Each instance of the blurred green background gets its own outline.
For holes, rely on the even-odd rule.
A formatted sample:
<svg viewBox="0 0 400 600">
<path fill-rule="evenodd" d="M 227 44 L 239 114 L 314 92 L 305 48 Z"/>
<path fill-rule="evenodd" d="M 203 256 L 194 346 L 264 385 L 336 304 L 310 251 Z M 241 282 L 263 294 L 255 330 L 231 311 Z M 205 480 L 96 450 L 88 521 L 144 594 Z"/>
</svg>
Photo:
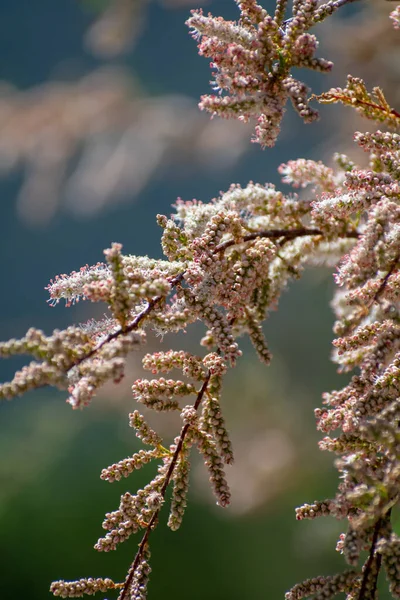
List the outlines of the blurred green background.
<svg viewBox="0 0 400 600">
<path fill-rule="evenodd" d="M 32 325 L 48 331 L 103 314 L 105 308 L 80 304 L 67 310 L 61 305 L 50 309 L 44 287 L 53 276 L 102 260 L 102 250 L 115 240 L 123 243 L 125 252 L 161 256 L 156 213 L 168 214 L 176 198 L 209 200 L 234 182 L 279 182 L 276 169 L 282 161 L 302 157 L 318 159 L 331 156 L 330 139 L 339 151 L 351 148 L 353 117 L 339 108 L 324 107 L 320 124 L 304 126 L 289 108 L 276 148 L 263 151 L 250 143 L 251 130 L 237 123 L 211 121 L 195 107 L 201 93 L 209 93 L 209 61 L 200 58 L 184 24 L 193 5 L 189 0 L 150 1 L 2 0 L 0 7 L 0 157 L 1 180 L 0 247 L 3 278 L 0 317 L 0 338 L 19 337 Z M 268 370 L 259 363 L 249 344 L 243 341 L 244 356 L 235 372 L 229 374 L 224 391 L 224 410 L 236 452 L 236 464 L 227 473 L 233 492 L 233 505 L 224 511 L 215 505 L 202 464 L 194 465 L 189 505 L 181 530 L 172 534 L 162 522 L 152 537 L 152 578 L 148 594 L 151 600 L 174 598 L 221 600 L 283 598 L 287 588 L 308 577 L 336 572 L 345 565 L 334 549 L 344 524 L 329 519 L 295 523 L 294 507 L 335 494 L 337 480 L 332 458 L 318 451 L 313 409 L 321 404 L 321 392 L 346 384 L 329 361 L 333 318 L 329 306 L 333 290 L 331 273 L 319 268 L 293 283 L 265 327 L 274 359 Z M 117 509 L 120 495 L 127 489 L 133 493 L 148 481 L 152 469 L 136 472 L 130 479 L 110 485 L 98 479 L 102 468 L 136 451 L 138 442 L 128 424 L 127 413 L 135 408 L 129 386 L 140 373 L 140 355 L 131 358 L 125 383 L 107 387 L 84 412 L 73 412 L 61 392 L 45 389 L 1 406 L 0 523 L 0 599 L 45 599 L 52 580 L 104 575 L 122 581 L 140 540 L 132 538 L 115 553 L 101 554 L 93 550 L 105 512 Z M 368 83 L 393 85 L 397 51 L 387 44 L 380 54 L 373 35 L 381 36 L 382 8 L 363 12 L 354 4 L 318 32 L 322 39 L 321 55 L 335 58 L 338 67 L 331 76 L 305 76 L 316 92 L 343 83 L 352 58 L 370 78 Z M 186 336 L 166 336 L 162 345 L 196 350 L 202 327 L 193 327 Z M 239 15 L 233 0 L 220 0 L 203 5 L 214 14 L 234 19 Z M 366 27 L 374 50 L 364 53 L 351 46 L 356 27 Z M 170 439 L 176 434 L 175 422 L 156 418 L 151 421 Z M 0 364 L 1 381 L 7 380 L 24 361 L 14 360 Z M 150 349 L 161 348 L 159 338 L 150 340 Z"/>
</svg>

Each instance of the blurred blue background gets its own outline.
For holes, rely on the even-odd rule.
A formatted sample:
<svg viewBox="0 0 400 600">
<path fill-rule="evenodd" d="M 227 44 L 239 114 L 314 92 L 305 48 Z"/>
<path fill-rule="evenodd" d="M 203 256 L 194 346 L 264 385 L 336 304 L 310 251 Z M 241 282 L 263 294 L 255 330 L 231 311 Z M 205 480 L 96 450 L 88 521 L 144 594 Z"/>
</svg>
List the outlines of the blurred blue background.
<svg viewBox="0 0 400 600">
<path fill-rule="evenodd" d="M 169 214 L 176 198 L 209 200 L 234 182 L 279 182 L 276 169 L 282 161 L 301 157 L 319 159 L 331 154 L 330 139 L 340 151 L 351 148 L 353 118 L 339 108 L 324 107 L 320 124 L 304 126 L 289 108 L 276 148 L 263 151 L 250 143 L 251 130 L 241 124 L 211 120 L 197 109 L 198 96 L 209 92 L 209 62 L 200 57 L 184 23 L 194 5 L 188 0 L 158 2 L 51 0 L 2 0 L 0 7 L 0 129 L 0 247 L 3 278 L 0 317 L 0 339 L 22 336 L 30 325 L 49 331 L 102 314 L 106 308 L 79 304 L 67 310 L 61 304 L 50 309 L 44 288 L 51 277 L 103 260 L 102 250 L 115 241 L 122 242 L 127 253 L 161 256 L 156 213 Z M 149 599 L 181 598 L 219 600 L 282 598 L 289 587 L 307 577 L 335 572 L 345 567 L 334 547 L 344 524 L 329 520 L 295 523 L 294 507 L 335 494 L 336 478 L 332 457 L 319 453 L 312 409 L 320 405 L 321 392 L 346 384 L 329 361 L 333 318 L 328 304 L 333 292 L 331 273 L 320 269 L 293 283 L 265 327 L 274 358 L 270 369 L 259 364 L 249 344 L 243 341 L 244 356 L 235 372 L 228 376 L 224 393 L 224 409 L 236 452 L 236 463 L 227 474 L 233 490 L 233 506 L 225 510 L 215 506 L 202 465 L 194 465 L 189 505 L 181 530 L 172 534 L 162 522 L 152 537 L 152 576 Z M 98 479 L 102 468 L 136 451 L 138 442 L 128 426 L 127 413 L 135 408 L 129 392 L 133 380 L 140 375 L 140 356 L 133 356 L 123 385 L 107 387 L 85 412 L 73 412 L 60 391 L 42 390 L 1 406 L 0 525 L 0 599 L 51 597 L 47 589 L 53 580 L 105 575 L 122 581 L 140 540 L 131 539 L 116 552 L 104 555 L 94 551 L 104 513 L 117 508 L 120 496 L 127 488 L 133 493 L 148 481 L 152 469 L 136 472 L 130 479 L 111 485 Z M 364 16 L 354 4 L 320 30 L 322 55 L 335 58 L 338 67 L 331 76 L 306 76 L 316 93 L 343 83 L 353 55 L 375 85 L 386 72 L 389 88 L 395 63 L 389 46 L 386 63 L 376 45 L 366 55 L 351 49 L 353 27 L 367 25 L 371 41 L 383 16 L 381 8 Z M 201 329 L 196 326 L 185 336 L 164 338 L 163 345 L 196 350 Z M 219 0 L 203 6 L 214 14 L 234 19 L 239 15 L 233 1 Z M 7 380 L 24 361 L 14 360 L 0 364 L 1 380 Z M 152 421 L 170 440 L 176 433 L 175 422 Z M 149 348 L 160 348 L 160 339 L 153 339 Z"/>
</svg>

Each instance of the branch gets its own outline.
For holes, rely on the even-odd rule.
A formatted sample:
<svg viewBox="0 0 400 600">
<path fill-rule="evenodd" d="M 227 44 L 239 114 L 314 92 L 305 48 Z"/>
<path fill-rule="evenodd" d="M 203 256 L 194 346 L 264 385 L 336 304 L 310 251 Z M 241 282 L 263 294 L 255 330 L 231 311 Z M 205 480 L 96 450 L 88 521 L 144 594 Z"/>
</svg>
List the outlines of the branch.
<svg viewBox="0 0 400 600">
<path fill-rule="evenodd" d="M 119 600 L 124 600 L 128 593 L 136 571 L 140 563 L 143 552 L 151 532 L 158 518 L 161 507 L 153 515 L 147 527 L 142 539 L 135 557 L 128 572 L 128 575 L 125 581 L 123 589 L 118 599 Z M 166 477 L 160 492 L 163 497 L 165 497 L 166 491 L 170 482 L 186 436 L 190 426 L 187 422 L 182 429 L 177 446 L 167 472 Z M 193 406 L 197 410 L 207 389 L 210 380 L 211 374 L 209 371 L 206 378 L 204 381 Z"/>
<path fill-rule="evenodd" d="M 181 283 L 185 276 L 187 270 L 184 270 L 169 279 L 169 291 L 160 293 L 147 301 L 145 307 L 137 314 L 132 317 L 132 321 L 119 327 L 113 332 L 109 334 L 96 344 L 91 344 L 87 351 L 78 357 L 69 355 L 67 360 L 60 366 L 59 377 L 64 383 L 64 379 L 71 370 L 97 354 L 106 345 L 120 336 L 131 332 L 138 329 L 144 321 L 160 303 L 164 302 L 172 289 L 177 287 Z M 249 233 L 238 239 L 232 237 L 214 247 L 210 246 L 210 251 L 215 255 L 236 244 L 241 245 L 262 238 L 269 238 L 276 241 L 275 243 L 280 246 L 298 237 L 309 236 L 317 236 L 323 238 L 327 233 L 317 228 L 298 227 L 291 229 L 275 229 L 256 231 Z M 341 238 L 356 238 L 360 235 L 356 230 L 352 229 L 335 235 L 335 237 Z M 45 379 L 44 381 L 37 381 L 34 386 L 29 386 L 29 389 L 33 387 L 36 389 L 49 385 L 50 381 Z M 46 366 L 45 358 L 42 364 Z M 28 347 L 25 351 L 29 351 Z"/>
<path fill-rule="evenodd" d="M 141 323 L 152 311 L 164 297 L 160 295 L 151 299 L 148 304 L 135 318 L 132 322 L 123 329 L 119 328 L 105 338 L 96 346 L 85 355 L 81 357 L 70 367 L 79 365 L 85 360 L 96 354 L 104 345 L 117 338 L 121 334 L 130 332 L 138 328 Z M 258 238 L 265 238 L 276 239 L 283 238 L 287 241 L 300 237 L 315 235 L 320 236 L 325 235 L 320 229 L 303 227 L 303 228 L 288 230 L 281 229 L 273 230 L 265 230 L 245 235 L 241 243 L 245 242 L 252 241 Z M 214 253 L 222 252 L 237 243 L 233 238 L 217 245 L 213 250 Z M 174 287 L 181 282 L 186 272 L 182 272 L 173 278 L 170 282 L 171 286 Z M 342 235 L 343 237 L 350 238 L 358 238 L 360 233 L 355 230 L 351 230 Z"/>
<path fill-rule="evenodd" d="M 390 109 L 390 111 L 387 111 L 384 106 L 371 102 L 365 100 L 357 99 L 352 100 L 352 106 L 356 107 L 360 106 L 364 106 L 369 107 L 393 116 L 400 119 L 400 113 L 394 109 Z M 335 100 L 344 104 L 350 104 L 348 100 L 349 100 L 348 96 L 331 94 L 330 97 Z M 315 98 L 318 99 L 318 96 L 314 95 Z"/>
<path fill-rule="evenodd" d="M 400 253 L 399 253 L 394 260 L 389 270 L 386 274 L 382 279 L 379 288 L 372 299 L 371 306 L 376 302 L 377 302 L 384 291 L 390 277 L 394 272 L 400 260 Z"/>
<path fill-rule="evenodd" d="M 260 238 L 266 238 L 275 239 L 284 238 L 289 241 L 297 237 L 312 236 L 323 236 L 324 232 L 316 228 L 307 228 L 303 227 L 303 228 L 288 230 L 265 230 L 249 234 L 243 237 L 243 242 L 251 241 Z M 233 245 L 237 244 L 236 240 L 232 239 L 221 243 L 215 248 L 215 252 L 220 252 Z M 352 238 L 359 238 L 359 233 L 355 230 L 350 230 L 343 235 L 343 237 Z"/>
<path fill-rule="evenodd" d="M 375 550 L 381 528 L 383 523 L 383 519 L 379 519 L 375 526 L 368 559 L 365 565 L 360 591 L 358 598 L 358 600 L 366 600 L 366 593 L 368 590 L 368 598 L 375 598 L 377 582 L 382 560 L 382 555 L 378 554 L 375 558 Z M 373 572 L 374 561 L 376 561 L 376 573 Z M 370 579 L 371 574 L 374 578 L 371 583 Z M 370 586 L 372 582 L 373 586 Z"/>
<path fill-rule="evenodd" d="M 121 327 L 109 335 L 105 338 L 91 350 L 86 354 L 78 359 L 72 366 L 76 366 L 80 364 L 85 360 L 91 357 L 105 345 L 122 334 L 128 333 L 137 329 L 142 321 L 151 313 L 154 308 L 165 296 L 159 295 L 151 299 L 146 306 L 134 319 L 131 323 L 123 328 Z M 184 271 L 173 278 L 170 282 L 171 286 L 174 287 L 181 281 L 184 275 Z"/>
</svg>

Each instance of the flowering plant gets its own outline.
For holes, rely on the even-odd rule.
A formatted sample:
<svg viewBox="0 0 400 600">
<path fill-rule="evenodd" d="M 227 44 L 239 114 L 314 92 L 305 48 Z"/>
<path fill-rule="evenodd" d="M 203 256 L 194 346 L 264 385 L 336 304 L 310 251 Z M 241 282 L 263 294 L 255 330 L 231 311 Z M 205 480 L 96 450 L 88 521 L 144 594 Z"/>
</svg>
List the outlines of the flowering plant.
<svg viewBox="0 0 400 600">
<path fill-rule="evenodd" d="M 177 333 L 199 320 L 207 326 L 199 354 L 169 350 L 143 355 L 143 367 L 157 377 L 136 380 L 132 387 L 134 399 L 151 410 L 179 412 L 182 429 L 168 447 L 137 410 L 129 414 L 129 424 L 147 448 L 102 470 L 101 478 L 113 483 L 152 461 L 159 463 L 156 477 L 134 495 L 126 491 L 116 511 L 106 514 L 103 526 L 107 533 L 94 546 L 98 551 L 111 551 L 132 535 L 143 532 L 138 551 L 122 584 L 103 578 L 53 582 L 50 589 L 56 597 L 77 597 L 118 588 L 120 600 L 145 598 L 149 575 L 150 537 L 160 519 L 168 488 L 173 489 L 167 526 L 177 531 L 185 511 L 192 451 L 197 450 L 204 460 L 218 505 L 227 507 L 231 497 L 224 470 L 235 456 L 221 410 L 223 380 L 228 368 L 234 367 L 241 354 L 238 337 L 248 335 L 261 361 L 268 364 L 272 358 L 261 327 L 291 278 L 298 278 L 305 268 L 323 264 L 336 267 L 334 359 L 343 373 L 358 369 L 346 388 L 323 395 L 324 408 L 316 410 L 317 428 L 326 434 L 319 446 L 340 456 L 336 462 L 341 480 L 336 497 L 296 508 L 297 520 L 329 515 L 348 521 L 348 531 L 340 537 L 337 548 L 352 568 L 337 575 L 313 578 L 296 585 L 286 595 L 286 600 L 329 599 L 344 591 L 349 599 L 376 599 L 377 578 L 383 566 L 394 598 L 400 597 L 400 538 L 391 527 L 391 512 L 400 495 L 400 303 L 400 134 L 400 114 L 391 107 L 379 87 L 369 92 L 362 80 L 349 75 L 345 88 L 334 88 L 315 98 L 322 103 L 340 102 L 354 108 L 366 118 L 387 128 L 355 134 L 355 140 L 368 156 L 368 167 L 359 167 L 343 154 L 335 155 L 336 169 L 302 158 L 279 166 L 283 181 L 297 188 L 313 187 L 310 201 L 282 193 L 270 184 L 235 185 L 208 203 L 178 200 L 170 217 L 158 215 L 164 260 L 122 254 L 121 244 L 114 243 L 104 252 L 106 261 L 54 279 L 47 287 L 53 305 L 64 299 L 68 305 L 80 299 L 107 303 L 111 316 L 80 326 L 72 326 L 48 336 L 32 327 L 22 339 L 0 343 L 0 357 L 29 353 L 35 360 L 16 373 L 13 380 L 0 386 L 0 398 L 12 398 L 40 386 L 53 385 L 69 391 L 68 403 L 75 409 L 86 407 L 104 383 L 123 379 L 126 355 L 146 343 L 146 330 Z M 217 95 L 203 96 L 199 107 L 223 117 L 256 122 L 254 140 L 263 146 L 274 146 L 288 98 L 306 123 L 318 118 L 318 112 L 310 106 L 307 86 L 291 74 L 292 67 L 329 71 L 333 63 L 314 56 L 319 42 L 309 30 L 351 0 L 294 0 L 287 19 L 288 0 L 277 0 L 273 16 L 252 0 L 239 1 L 240 20 L 232 23 L 194 10 L 187 23 L 199 45 L 199 53 L 211 59 Z M 181 370 L 182 379 L 165 379 L 164 374 Z M 399 27 L 399 6 L 390 14 L 395 27 Z M 360 551 L 367 550 L 367 561 L 360 563 Z"/>
</svg>

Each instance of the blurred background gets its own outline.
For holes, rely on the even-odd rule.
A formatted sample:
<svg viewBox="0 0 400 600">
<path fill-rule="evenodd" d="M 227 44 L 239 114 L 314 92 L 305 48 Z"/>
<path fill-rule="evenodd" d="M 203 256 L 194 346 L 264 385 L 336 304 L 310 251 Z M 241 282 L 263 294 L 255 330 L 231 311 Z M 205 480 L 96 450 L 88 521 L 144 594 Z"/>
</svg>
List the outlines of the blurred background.
<svg viewBox="0 0 400 600">
<path fill-rule="evenodd" d="M 320 124 L 304 125 L 289 107 L 276 148 L 263 151 L 250 142 L 251 128 L 235 122 L 212 120 L 196 108 L 200 94 L 209 93 L 210 70 L 184 25 L 195 0 L 2 0 L 0 7 L 0 241 L 3 278 L 0 317 L 0 340 L 21 336 L 32 325 L 48 331 L 102 315 L 106 307 L 80 304 L 67 310 L 61 305 L 50 309 L 44 289 L 51 277 L 103 260 L 102 250 L 115 241 L 122 242 L 127 253 L 161 256 L 156 213 L 170 214 L 175 198 L 210 200 L 234 182 L 279 182 L 277 168 L 281 162 L 300 157 L 329 160 L 334 149 L 358 157 L 352 142 L 353 130 L 371 127 L 344 108 L 322 107 Z M 189 505 L 181 530 L 172 534 L 162 522 L 152 537 L 152 577 L 149 600 L 176 598 L 220 600 L 283 598 L 286 590 L 301 579 L 344 569 L 344 562 L 334 549 L 345 524 L 330 519 L 295 523 L 294 507 L 335 494 L 337 479 L 332 456 L 319 452 L 313 414 L 323 392 L 346 384 L 329 361 L 333 318 L 329 305 L 333 290 L 332 273 L 319 268 L 293 283 L 265 327 L 274 358 L 270 369 L 260 365 L 249 344 L 243 341 L 244 357 L 226 380 L 223 409 L 236 451 L 236 463 L 227 473 L 234 497 L 230 509 L 216 507 L 201 463 L 193 468 Z M 116 553 L 98 554 L 92 547 L 102 534 L 103 513 L 116 509 L 126 488 L 133 493 L 150 479 L 152 469 L 136 472 L 130 479 L 110 485 L 98 478 L 102 468 L 136 451 L 139 447 L 126 415 L 135 408 L 129 388 L 141 371 L 139 354 L 131 357 L 125 382 L 106 388 L 88 410 L 73 413 L 63 394 L 53 390 L 35 392 L 0 407 L 0 529 L 0 599 L 28 598 L 35 600 L 50 598 L 49 585 L 52 580 L 104 575 L 122 581 L 140 540 L 125 542 Z M 391 105 L 399 106 L 399 46 L 387 16 L 394 4 L 381 1 L 354 3 L 315 31 L 321 40 L 320 54 L 336 62 L 332 75 L 301 74 L 316 93 L 344 83 L 347 72 L 364 77 L 368 88 L 381 84 Z M 161 346 L 197 350 L 202 327 L 193 327 L 186 336 L 166 336 Z M 201 5 L 214 14 L 235 20 L 239 13 L 233 0 L 218 0 Z M 177 431 L 174 421 L 148 418 L 169 440 Z M 15 360 L 0 364 L 1 381 L 8 380 L 23 361 Z M 159 338 L 150 340 L 149 350 L 161 348 Z M 264 7 L 273 11 L 273 2 L 265 0 Z"/>
</svg>

